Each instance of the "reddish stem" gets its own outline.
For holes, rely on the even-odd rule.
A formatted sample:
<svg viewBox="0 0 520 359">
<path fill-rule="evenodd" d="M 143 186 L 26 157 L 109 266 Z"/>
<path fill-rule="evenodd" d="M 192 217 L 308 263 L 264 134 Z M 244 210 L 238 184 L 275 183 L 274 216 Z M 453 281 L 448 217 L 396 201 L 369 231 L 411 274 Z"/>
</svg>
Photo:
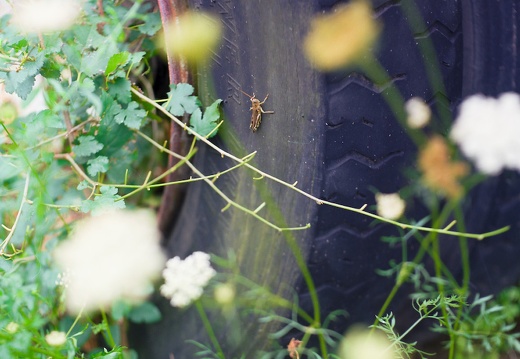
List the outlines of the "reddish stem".
<svg viewBox="0 0 520 359">
<path fill-rule="evenodd" d="M 184 195 L 184 187 L 177 185 L 173 186 L 166 186 L 164 190 L 161 203 L 158 214 L 159 228 L 166 236 L 171 229 L 178 215 Z M 172 56 L 168 48 L 170 43 L 168 37 L 168 33 L 166 30 L 165 35 L 168 69 L 170 84 L 189 83 L 189 73 L 187 63 L 182 59 L 176 58 Z M 167 29 L 170 23 L 177 20 L 178 16 L 187 10 L 187 3 L 183 0 L 158 0 L 158 4 L 162 22 L 163 29 Z M 170 133 L 169 149 L 174 152 L 182 155 L 186 155 L 188 148 L 188 140 L 186 132 L 179 126 L 171 122 Z M 167 176 L 167 181 L 175 181 L 187 177 L 187 168 L 184 166 Z M 168 163 L 169 169 L 180 161 L 169 155 Z M 187 122 L 188 118 L 185 114 L 183 117 L 184 122 Z"/>
</svg>

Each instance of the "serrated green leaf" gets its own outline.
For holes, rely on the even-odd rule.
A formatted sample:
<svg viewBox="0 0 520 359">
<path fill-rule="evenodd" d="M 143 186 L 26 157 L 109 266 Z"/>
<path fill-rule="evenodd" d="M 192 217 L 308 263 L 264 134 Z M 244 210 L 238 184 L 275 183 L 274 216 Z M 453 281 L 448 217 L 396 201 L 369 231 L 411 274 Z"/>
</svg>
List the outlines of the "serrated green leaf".
<svg viewBox="0 0 520 359">
<path fill-rule="evenodd" d="M 132 56 L 131 61 L 133 66 L 134 66 L 138 65 L 146 54 L 146 52 L 142 51 L 138 52 L 136 52 L 132 54 Z"/>
<path fill-rule="evenodd" d="M 76 189 L 81 191 L 82 190 L 87 189 L 85 188 L 89 188 L 89 182 L 85 180 L 84 180 L 82 181 L 81 181 L 78 185 Z"/>
<path fill-rule="evenodd" d="M 91 212 L 94 215 L 98 215 L 109 210 L 116 209 L 123 209 L 126 207 L 124 202 L 121 198 L 117 193 L 117 188 L 110 186 L 102 186 L 100 189 L 100 194 L 95 196 L 95 200 L 83 200 L 80 210 L 85 213 Z"/>
<path fill-rule="evenodd" d="M 108 83 L 108 93 L 120 102 L 125 104 L 131 102 L 131 84 L 129 79 L 118 77 Z"/>
<path fill-rule="evenodd" d="M 11 71 L 1 77 L 5 78 L 5 90 L 9 93 L 16 93 L 21 99 L 25 100 L 33 88 L 35 80 L 35 76 L 39 73 L 44 63 L 45 58 L 43 53 L 37 53 L 36 56 L 24 62 L 20 69 L 17 71 Z"/>
<path fill-rule="evenodd" d="M 215 129 L 217 125 L 217 121 L 220 119 L 219 104 L 223 101 L 219 99 L 209 106 L 206 109 L 203 116 L 202 115 L 200 109 L 198 109 L 194 112 L 190 118 L 190 128 L 202 136 L 210 138 L 216 135 L 217 131 L 213 129 Z"/>
<path fill-rule="evenodd" d="M 9 73 L 8 80 L 4 82 L 5 86 L 5 91 L 9 93 L 15 93 L 23 100 L 25 100 L 33 89 L 35 81 L 35 75 L 31 75 L 23 78 L 23 73 L 20 75 L 12 75 L 12 73 Z"/>
<path fill-rule="evenodd" d="M 75 46 L 70 44 L 64 44 L 63 48 L 62 50 L 66 57 L 68 63 L 75 68 L 79 70 L 81 66 L 81 53 L 78 47 Z"/>
<path fill-rule="evenodd" d="M 154 12 L 156 13 L 149 13 L 147 16 L 146 20 L 143 24 L 139 25 L 138 30 L 142 33 L 149 36 L 153 36 L 162 26 L 160 15 L 158 12 Z"/>
<path fill-rule="evenodd" d="M 104 173 L 108 170 L 109 160 L 106 156 L 99 156 L 94 159 L 88 161 L 87 164 L 87 171 L 90 176 L 95 176 L 99 173 Z"/>
<path fill-rule="evenodd" d="M 116 71 L 119 67 L 123 67 L 129 62 L 131 54 L 127 51 L 123 51 L 116 54 L 112 55 L 107 64 L 107 66 L 105 70 L 105 76 L 107 76 L 111 74 Z"/>
<path fill-rule="evenodd" d="M 185 83 L 181 83 L 177 85 L 173 84 L 170 86 L 171 90 L 168 94 L 169 99 L 165 106 L 166 109 L 175 116 L 181 116 L 185 113 L 192 114 L 195 110 L 199 108 L 199 102 L 196 96 L 192 96 L 194 89 L 190 84 Z"/>
<path fill-rule="evenodd" d="M 74 152 L 77 156 L 84 157 L 94 154 L 98 152 L 103 148 L 103 144 L 98 142 L 93 136 L 82 136 L 78 138 L 79 144 L 73 147 Z"/>
<path fill-rule="evenodd" d="M 79 88 L 82 93 L 89 92 L 93 92 L 96 90 L 96 86 L 94 82 L 91 78 L 86 78 L 80 83 Z"/>
<path fill-rule="evenodd" d="M 127 126 L 116 123 L 115 117 L 121 110 L 121 105 L 113 99 L 110 95 L 102 91 L 101 98 L 103 110 L 101 114 L 101 120 L 96 137 L 98 141 L 104 144 L 104 147 L 100 154 L 110 158 L 121 149 L 121 147 L 125 145 L 133 135 L 133 133 Z"/>
<path fill-rule="evenodd" d="M 119 124 L 123 123 L 130 128 L 135 129 L 139 129 L 141 125 L 142 120 L 146 115 L 146 111 L 140 108 L 138 102 L 133 101 L 128 104 L 127 109 L 121 109 L 114 117 L 115 121 Z"/>
<path fill-rule="evenodd" d="M 107 67 L 108 62 L 111 57 L 119 52 L 114 39 L 110 36 L 104 37 L 98 33 L 96 26 L 91 26 L 88 30 L 87 39 L 79 39 L 80 44 L 84 40 L 84 44 L 81 61 L 81 65 L 79 70 L 88 76 L 93 76 L 104 73 Z M 82 36 L 84 36 L 85 32 L 82 32 Z"/>
</svg>

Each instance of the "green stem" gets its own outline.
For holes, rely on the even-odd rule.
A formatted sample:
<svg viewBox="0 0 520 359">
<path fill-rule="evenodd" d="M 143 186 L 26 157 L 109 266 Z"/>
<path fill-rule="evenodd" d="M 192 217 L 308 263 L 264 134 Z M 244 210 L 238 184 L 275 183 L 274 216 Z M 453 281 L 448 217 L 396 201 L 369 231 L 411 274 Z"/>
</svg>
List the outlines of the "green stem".
<svg viewBox="0 0 520 359">
<path fill-rule="evenodd" d="M 446 90 L 444 86 L 442 74 L 440 70 L 438 58 L 434 45 L 429 37 L 418 37 L 421 31 L 427 31 L 428 29 L 418 8 L 414 1 L 408 0 L 403 0 L 401 8 L 410 25 L 410 27 L 416 38 L 419 48 L 425 59 L 424 64 L 426 73 L 434 95 L 439 94 L 446 95 Z M 436 106 L 438 115 L 447 129 L 450 125 L 451 127 L 452 118 L 449 106 L 443 106 L 439 98 L 436 101 Z"/>
<path fill-rule="evenodd" d="M 469 295 L 469 285 L 471 273 L 468 244 L 467 238 L 459 237 L 459 244 L 461 255 L 461 262 L 462 266 L 463 274 L 462 282 L 460 290 L 460 294 L 463 298 L 467 298 Z M 452 330 L 453 336 L 454 336 L 450 342 L 450 358 L 454 357 L 456 350 L 456 338 L 461 325 L 461 320 L 464 310 L 464 306 L 461 305 L 457 310 L 456 319 L 453 326 Z M 455 210 L 455 216 L 457 219 L 459 229 L 464 230 L 465 228 L 464 219 L 462 210 L 459 205 Z"/>
<path fill-rule="evenodd" d="M 422 240 L 420 240 L 420 247 L 412 262 L 416 264 L 420 263 L 424 257 L 424 255 L 428 253 L 433 259 L 433 255 L 430 249 L 429 249 L 431 245 L 433 240 L 433 236 L 438 235 L 435 233 L 441 233 L 442 231 L 437 232 L 433 230 Z M 407 281 L 407 276 L 400 281 L 395 283 L 390 293 L 386 299 L 377 316 L 381 317 L 384 315 L 391 303 L 401 286 Z M 445 223 L 446 223 L 455 206 L 458 201 L 452 200 L 447 203 L 443 208 L 440 214 L 434 224 L 432 229 Z M 374 327 L 378 322 L 377 317 L 373 323 Z"/>
<path fill-rule="evenodd" d="M 203 323 L 205 329 L 214 347 L 218 354 L 218 358 L 225 359 L 225 356 L 219 343 L 212 326 L 209 320 L 200 300 L 196 300 L 195 302 L 195 306 Z"/>
<path fill-rule="evenodd" d="M 100 312 L 102 316 L 103 323 L 105 324 L 106 328 L 105 334 L 103 335 L 107 341 L 111 348 L 114 348 L 116 345 L 115 341 L 111 332 L 110 325 L 108 321 L 108 318 L 104 309 L 101 309 Z"/>
<path fill-rule="evenodd" d="M 379 89 L 381 94 L 390 108 L 398 122 L 417 147 L 426 142 L 426 137 L 421 130 L 413 130 L 406 124 L 407 116 L 405 110 L 405 100 L 395 85 L 393 80 L 389 75 L 386 70 L 373 55 L 368 55 L 364 62 L 360 66 L 364 72 L 369 78 Z"/>
<path fill-rule="evenodd" d="M 321 326 L 321 312 L 318 295 L 316 289 L 315 285 L 305 260 L 300 249 L 297 242 L 293 235 L 288 231 L 286 237 L 286 242 L 291 250 L 308 288 L 313 308 L 314 318 L 314 323 L 310 323 L 312 327 L 317 326 Z M 323 358 L 328 358 L 328 352 L 326 342 L 323 336 L 318 335 L 321 353 Z"/>
</svg>

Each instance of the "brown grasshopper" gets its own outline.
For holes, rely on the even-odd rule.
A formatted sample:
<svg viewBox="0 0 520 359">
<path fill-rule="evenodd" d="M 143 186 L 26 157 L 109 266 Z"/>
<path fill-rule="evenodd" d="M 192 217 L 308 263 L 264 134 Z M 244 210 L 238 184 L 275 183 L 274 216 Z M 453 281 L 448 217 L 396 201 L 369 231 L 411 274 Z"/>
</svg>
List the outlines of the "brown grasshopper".
<svg viewBox="0 0 520 359">
<path fill-rule="evenodd" d="M 251 120 L 250 127 L 253 132 L 257 132 L 256 131 L 260 125 L 262 118 L 262 114 L 273 114 L 275 111 L 264 111 L 261 105 L 265 103 L 269 95 L 268 93 L 262 102 L 256 98 L 255 93 L 251 96 L 243 91 L 239 90 L 244 94 L 250 98 L 252 115 Z"/>
</svg>

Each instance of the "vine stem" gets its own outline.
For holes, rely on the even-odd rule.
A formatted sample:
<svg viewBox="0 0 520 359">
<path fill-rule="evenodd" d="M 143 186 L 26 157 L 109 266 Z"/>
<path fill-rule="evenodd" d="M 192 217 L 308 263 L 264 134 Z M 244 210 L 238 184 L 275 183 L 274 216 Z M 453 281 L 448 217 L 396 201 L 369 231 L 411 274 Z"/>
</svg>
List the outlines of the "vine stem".
<svg viewBox="0 0 520 359">
<path fill-rule="evenodd" d="M 195 166 L 188 160 L 186 159 L 184 163 L 198 176 L 204 180 L 219 196 L 225 200 L 227 204 L 221 211 L 225 211 L 228 207 L 232 206 L 254 217 L 265 224 L 274 229 L 280 232 L 285 231 L 290 231 L 301 230 L 309 228 L 310 224 L 305 225 L 307 226 L 295 227 L 280 227 L 254 212 L 254 210 L 251 210 L 239 204 L 231 199 L 217 187 L 213 181 L 209 179 Z M 164 149 L 164 147 L 143 133 L 139 131 L 137 131 L 138 134 L 153 145 L 164 150 L 164 151 L 173 156 L 183 157 L 169 150 Z M 245 167 L 246 163 L 242 161 L 242 165 Z"/>
<path fill-rule="evenodd" d="M 22 198 L 18 212 L 14 222 L 10 229 L 3 225 L 1 226 L 9 232 L 6 238 L 2 242 L 0 249 L 0 256 L 4 255 L 4 251 L 13 236 L 19 220 L 21 216 L 22 212 L 24 206 L 27 201 L 28 192 L 30 180 L 30 173 L 27 173 L 27 176 L 25 182 Z"/>
<path fill-rule="evenodd" d="M 106 325 L 106 329 L 105 331 L 106 335 L 104 335 L 105 339 L 107 340 L 109 345 L 113 348 L 116 346 L 116 343 L 113 337 L 112 333 L 110 329 L 110 325 L 108 319 L 108 318 L 104 309 L 101 309 L 100 312 L 102 316 L 102 320 L 105 324 Z"/>
<path fill-rule="evenodd" d="M 239 163 L 243 163 L 244 167 L 248 168 L 256 172 L 262 177 L 268 178 L 273 181 L 290 188 L 320 205 L 326 205 L 342 209 L 364 215 L 389 224 L 405 229 L 413 229 L 424 232 L 428 232 L 442 234 L 452 236 L 471 238 L 479 240 L 506 232 L 511 226 L 506 226 L 489 232 L 477 234 L 473 233 L 464 233 L 447 229 L 439 229 L 421 226 L 417 226 L 387 219 L 376 214 L 365 211 L 366 205 L 358 208 L 343 205 L 330 201 L 322 200 L 307 192 L 298 188 L 294 185 L 282 180 L 263 171 L 235 156 L 225 151 L 204 137 L 190 129 L 189 133 L 219 153 L 223 157 L 227 157 Z M 152 105 L 173 121 L 186 130 L 187 125 L 167 111 L 166 109 L 137 90 L 132 87 L 132 93 L 144 101 Z M 164 146 L 158 145 L 163 151 Z"/>
</svg>

